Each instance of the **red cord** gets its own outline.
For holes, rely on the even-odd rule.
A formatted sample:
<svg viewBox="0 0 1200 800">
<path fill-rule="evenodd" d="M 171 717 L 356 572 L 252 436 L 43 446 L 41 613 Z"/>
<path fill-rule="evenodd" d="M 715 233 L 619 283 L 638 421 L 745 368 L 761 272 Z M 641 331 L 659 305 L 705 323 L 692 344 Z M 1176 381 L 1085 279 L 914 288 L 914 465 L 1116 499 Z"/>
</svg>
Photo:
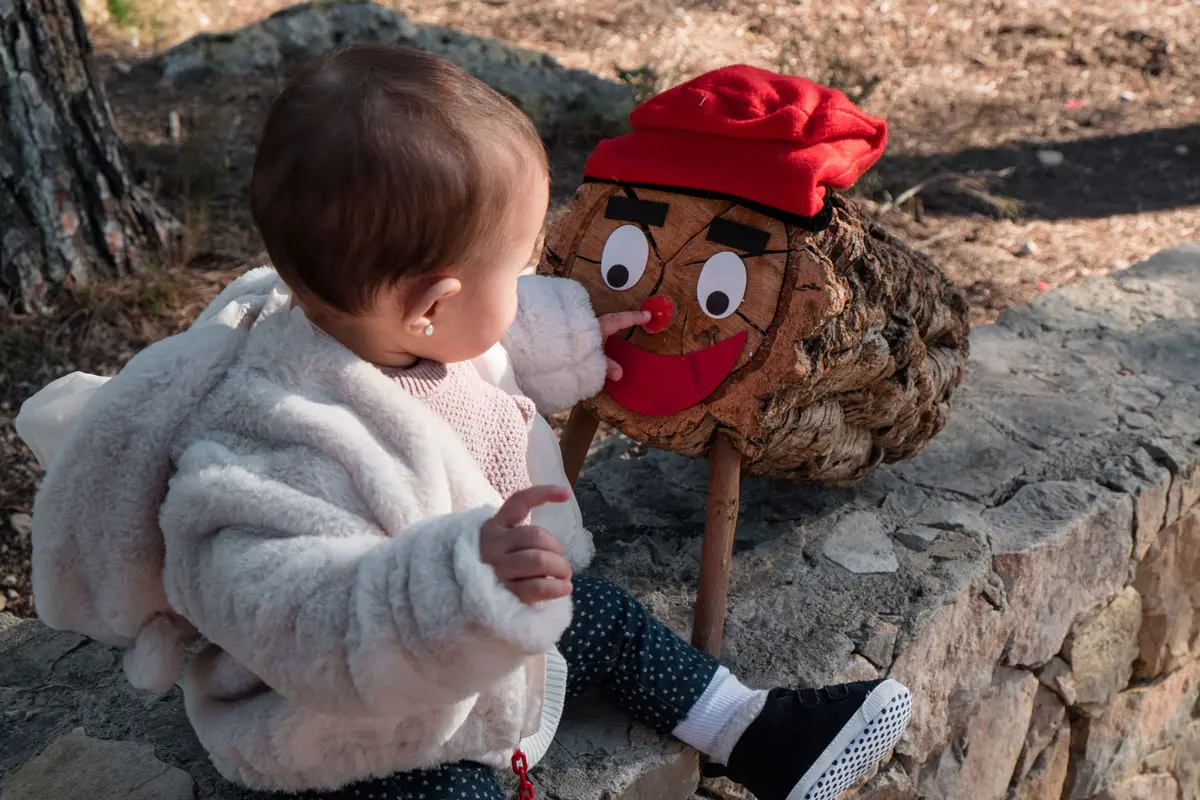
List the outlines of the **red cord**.
<svg viewBox="0 0 1200 800">
<path fill-rule="evenodd" d="M 528 776 L 528 763 L 525 755 L 520 749 L 516 749 L 512 757 L 512 770 L 519 780 L 519 785 L 517 794 L 518 800 L 535 800 L 535 792 L 534 787 Z"/>
</svg>

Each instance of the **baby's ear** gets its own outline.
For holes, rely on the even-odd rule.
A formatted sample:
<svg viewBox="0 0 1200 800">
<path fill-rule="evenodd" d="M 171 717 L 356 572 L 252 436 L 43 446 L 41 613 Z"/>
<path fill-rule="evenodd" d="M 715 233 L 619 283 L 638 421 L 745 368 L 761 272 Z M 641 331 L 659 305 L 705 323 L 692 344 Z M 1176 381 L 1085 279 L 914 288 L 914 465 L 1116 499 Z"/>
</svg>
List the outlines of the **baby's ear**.
<svg viewBox="0 0 1200 800">
<path fill-rule="evenodd" d="M 405 326 L 415 333 L 421 332 L 429 325 L 435 323 L 442 303 L 459 293 L 462 288 L 461 282 L 453 277 L 426 276 L 396 287 L 396 304 L 399 309 Z"/>
</svg>

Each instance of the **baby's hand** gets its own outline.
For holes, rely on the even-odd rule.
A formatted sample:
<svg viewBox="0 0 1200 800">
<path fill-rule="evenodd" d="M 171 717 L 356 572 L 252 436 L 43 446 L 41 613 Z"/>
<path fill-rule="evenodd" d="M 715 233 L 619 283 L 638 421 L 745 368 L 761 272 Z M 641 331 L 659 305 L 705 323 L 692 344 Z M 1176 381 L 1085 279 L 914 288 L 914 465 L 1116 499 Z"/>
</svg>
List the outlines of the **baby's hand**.
<svg viewBox="0 0 1200 800">
<path fill-rule="evenodd" d="M 499 580 L 526 605 L 568 596 L 572 590 L 572 568 L 564 556 L 564 548 L 557 538 L 542 528 L 524 524 L 533 508 L 552 502 L 566 502 L 570 497 L 569 489 L 557 486 L 535 486 L 513 494 L 495 515 L 483 524 L 480 535 L 480 553 L 482 561 L 492 567 Z"/>
<path fill-rule="evenodd" d="M 598 318 L 603 340 L 616 333 L 634 326 L 648 323 L 652 317 L 650 311 L 628 311 L 603 315 Z M 607 378 L 614 381 L 620 380 L 622 376 L 622 367 L 610 358 L 607 362 Z"/>
</svg>

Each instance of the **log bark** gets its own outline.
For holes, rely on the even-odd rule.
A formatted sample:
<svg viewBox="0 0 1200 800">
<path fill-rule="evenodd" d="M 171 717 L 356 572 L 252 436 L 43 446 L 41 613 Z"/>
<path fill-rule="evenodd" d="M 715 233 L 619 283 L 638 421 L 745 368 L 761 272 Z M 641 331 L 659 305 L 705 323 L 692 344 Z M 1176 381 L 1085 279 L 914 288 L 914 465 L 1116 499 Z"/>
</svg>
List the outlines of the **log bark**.
<svg viewBox="0 0 1200 800">
<path fill-rule="evenodd" d="M 55 288 L 123 276 L 169 255 L 178 242 L 179 225 L 157 206 L 150 194 L 137 186 L 102 87 L 92 64 L 92 52 L 78 4 L 70 0 L 0 0 L 0 177 L 0 226 L 0 310 L 45 311 Z"/>
</svg>

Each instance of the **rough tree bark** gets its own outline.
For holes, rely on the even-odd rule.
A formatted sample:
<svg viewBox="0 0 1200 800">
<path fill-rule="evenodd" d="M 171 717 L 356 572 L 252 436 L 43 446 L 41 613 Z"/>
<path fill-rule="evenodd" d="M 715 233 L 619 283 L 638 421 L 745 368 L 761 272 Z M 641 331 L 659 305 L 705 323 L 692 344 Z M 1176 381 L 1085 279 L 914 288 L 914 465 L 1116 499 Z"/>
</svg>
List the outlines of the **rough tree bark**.
<svg viewBox="0 0 1200 800">
<path fill-rule="evenodd" d="M 0 310 L 15 308 L 33 312 L 45 310 L 54 287 L 122 276 L 140 269 L 152 259 L 166 254 L 178 239 L 178 225 L 135 182 L 101 84 L 93 70 L 91 48 L 78 4 L 72 0 L 0 0 L 0 190 Z"/>
</svg>

